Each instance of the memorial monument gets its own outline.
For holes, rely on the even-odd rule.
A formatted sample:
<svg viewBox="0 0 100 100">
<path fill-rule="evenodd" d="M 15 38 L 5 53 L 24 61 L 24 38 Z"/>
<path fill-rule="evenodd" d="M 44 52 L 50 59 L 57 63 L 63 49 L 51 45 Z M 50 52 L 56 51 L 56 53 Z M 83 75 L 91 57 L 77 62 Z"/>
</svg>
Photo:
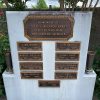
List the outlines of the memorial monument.
<svg viewBox="0 0 100 100">
<path fill-rule="evenodd" d="M 7 96 L 7 100 L 92 100 L 93 92 L 95 83 L 96 75 L 94 71 L 93 70 L 90 74 L 86 74 L 85 72 L 89 41 L 90 33 L 91 26 L 92 12 L 76 12 L 54 11 L 19 11 L 8 11 L 6 12 L 7 20 L 9 37 L 11 50 L 13 69 L 14 73 L 12 74 L 8 72 L 5 71 L 3 75 L 4 82 Z"/>
</svg>

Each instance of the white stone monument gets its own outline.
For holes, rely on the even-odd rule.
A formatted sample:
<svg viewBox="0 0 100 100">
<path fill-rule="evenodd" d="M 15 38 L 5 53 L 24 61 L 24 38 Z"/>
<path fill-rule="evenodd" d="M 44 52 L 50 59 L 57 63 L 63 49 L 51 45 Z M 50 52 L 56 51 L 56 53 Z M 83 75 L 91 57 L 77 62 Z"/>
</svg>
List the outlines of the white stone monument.
<svg viewBox="0 0 100 100">
<path fill-rule="evenodd" d="M 49 15 L 47 11 L 43 16 L 44 12 L 26 11 L 7 11 L 6 13 L 7 19 L 9 38 L 11 50 L 13 69 L 14 73 L 10 75 L 10 73 L 5 71 L 3 74 L 3 78 L 7 97 L 7 100 L 92 100 L 92 99 L 96 77 L 95 71 L 90 74 L 85 74 L 86 62 L 87 55 L 89 42 L 90 33 L 92 16 L 92 12 L 61 12 L 59 13 L 55 11 L 52 11 Z M 66 33 L 67 31 L 72 32 L 70 36 L 67 37 Z M 60 23 L 60 19 L 61 21 L 63 17 L 65 21 L 66 24 Z M 35 36 L 34 38 L 33 34 L 37 35 L 38 33 L 41 37 Z M 62 33 L 61 38 L 59 34 L 60 30 Z M 47 38 L 47 34 L 52 38 Z M 71 22 L 66 22 L 70 20 L 70 17 L 72 22 Z M 48 22 L 50 26 L 47 29 Z M 71 26 L 71 30 L 67 29 L 68 27 L 70 28 Z M 44 18 L 42 22 L 41 18 Z M 55 20 L 53 18 L 56 16 Z M 52 25 L 50 24 L 52 21 Z M 53 27 L 53 31 L 51 27 Z M 65 25 L 68 24 L 69 23 L 69 25 Z M 51 32 L 50 34 L 48 33 Z M 54 36 L 52 35 L 55 34 Z"/>
</svg>

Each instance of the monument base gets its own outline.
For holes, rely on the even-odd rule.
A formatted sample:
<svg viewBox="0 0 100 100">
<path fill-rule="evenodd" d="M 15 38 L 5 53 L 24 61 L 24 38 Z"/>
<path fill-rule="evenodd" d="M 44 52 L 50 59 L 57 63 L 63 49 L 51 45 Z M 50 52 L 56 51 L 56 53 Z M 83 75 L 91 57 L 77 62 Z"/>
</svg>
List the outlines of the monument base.
<svg viewBox="0 0 100 100">
<path fill-rule="evenodd" d="M 90 74 L 84 74 L 84 76 L 76 80 L 72 80 L 62 81 L 61 85 L 63 86 L 62 88 L 58 87 L 60 88 L 53 88 L 43 87 L 45 88 L 38 87 L 38 82 L 35 80 L 21 80 L 16 78 L 14 74 L 11 74 L 5 71 L 3 74 L 3 78 L 6 91 L 7 99 L 8 100 L 92 100 L 94 88 L 96 77 L 95 71 Z M 37 90 L 36 89 L 36 88 L 40 88 L 39 91 Z M 36 86 L 33 84 L 37 84 Z"/>
</svg>

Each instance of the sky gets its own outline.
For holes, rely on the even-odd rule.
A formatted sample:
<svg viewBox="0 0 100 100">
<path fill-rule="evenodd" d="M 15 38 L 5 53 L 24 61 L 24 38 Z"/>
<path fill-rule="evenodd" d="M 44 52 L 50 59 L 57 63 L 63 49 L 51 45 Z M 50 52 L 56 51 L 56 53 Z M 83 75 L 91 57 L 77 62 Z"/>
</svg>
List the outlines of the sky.
<svg viewBox="0 0 100 100">
<path fill-rule="evenodd" d="M 58 0 L 45 0 L 48 6 L 51 5 L 55 6 L 59 6 L 59 4 Z M 36 5 L 38 0 L 30 0 L 25 4 L 30 8 L 33 6 L 31 5 Z M 94 6 L 96 2 L 96 0 L 93 0 L 92 6 Z M 78 6 L 81 6 L 82 4 L 82 2 L 80 2 L 79 1 Z M 99 1 L 99 2 L 97 6 L 98 7 L 100 7 L 100 0 Z M 87 7 L 89 4 L 89 2 L 92 0 L 89 0 L 88 3 Z"/>
<path fill-rule="evenodd" d="M 59 4 L 58 0 L 44 0 L 46 1 L 48 6 L 51 5 L 55 6 L 59 6 Z M 31 5 L 36 5 L 38 0 L 27 0 L 29 1 L 25 4 L 30 8 L 33 6 Z M 95 5 L 96 1 L 97 0 L 93 0 L 92 6 Z M 79 1 L 78 6 L 81 6 L 82 4 L 82 2 L 80 2 Z M 100 0 L 99 1 L 99 2 L 97 6 L 98 7 L 100 7 Z M 88 2 L 92 1 L 90 0 L 88 0 Z M 26 0 L 21 0 L 24 1 Z M 1 1 L 3 0 L 0 0 Z M 9 1 L 10 0 L 8 0 L 8 1 Z M 90 3 L 88 3 L 88 4 L 89 4 Z M 87 4 L 87 6 L 88 6 L 88 5 Z"/>
<path fill-rule="evenodd" d="M 94 6 L 97 0 L 93 0 L 92 5 L 93 6 Z M 100 0 L 99 1 L 99 2 L 97 6 L 98 7 L 100 7 Z M 83 4 L 80 2 L 77 4 L 80 6 Z M 91 0 L 88 0 L 88 5 L 86 6 L 88 6 Z"/>
</svg>

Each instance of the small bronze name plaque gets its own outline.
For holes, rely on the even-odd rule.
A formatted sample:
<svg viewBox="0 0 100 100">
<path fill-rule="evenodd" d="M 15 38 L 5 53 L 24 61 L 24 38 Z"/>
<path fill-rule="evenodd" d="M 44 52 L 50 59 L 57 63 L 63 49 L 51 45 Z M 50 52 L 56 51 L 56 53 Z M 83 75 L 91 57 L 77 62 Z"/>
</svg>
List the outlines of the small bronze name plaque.
<svg viewBox="0 0 100 100">
<path fill-rule="evenodd" d="M 77 79 L 77 73 L 75 72 L 55 72 L 55 79 Z"/>
<path fill-rule="evenodd" d="M 56 61 L 78 61 L 79 59 L 79 53 L 73 53 L 67 52 L 69 53 L 64 52 L 62 53 L 56 53 Z"/>
<path fill-rule="evenodd" d="M 19 52 L 20 51 L 42 51 L 42 43 L 41 43 L 35 42 L 37 43 L 33 42 L 35 43 L 29 42 L 18 42 L 17 44 Z"/>
<path fill-rule="evenodd" d="M 70 16 L 65 14 L 54 14 L 56 15 L 52 14 L 31 14 L 27 16 L 24 21 L 24 28 L 25 36 L 30 40 L 63 40 L 63 39 L 67 40 L 71 37 L 73 36 L 73 29 L 74 21 L 73 17 Z"/>
<path fill-rule="evenodd" d="M 41 62 L 20 62 L 20 69 L 23 70 L 43 70 L 43 63 Z"/>
<path fill-rule="evenodd" d="M 40 53 L 34 53 L 24 52 L 20 52 L 19 55 L 19 60 L 22 61 L 42 61 L 42 54 Z"/>
<path fill-rule="evenodd" d="M 27 71 L 29 72 L 21 72 L 21 78 L 24 79 L 43 79 L 43 72 L 37 72 L 39 71 L 35 72 L 31 72 Z"/>
<path fill-rule="evenodd" d="M 58 80 L 39 80 L 39 87 L 60 87 L 60 81 Z"/>
<path fill-rule="evenodd" d="M 62 51 L 67 50 L 72 51 L 76 51 L 80 50 L 80 43 L 78 42 L 59 42 L 61 43 L 56 43 L 56 51 Z"/>
<path fill-rule="evenodd" d="M 63 62 L 56 62 L 55 66 L 55 70 L 78 70 L 78 63 L 70 62 L 72 63 L 68 62 L 69 63 L 65 62 L 61 63 Z"/>
</svg>

